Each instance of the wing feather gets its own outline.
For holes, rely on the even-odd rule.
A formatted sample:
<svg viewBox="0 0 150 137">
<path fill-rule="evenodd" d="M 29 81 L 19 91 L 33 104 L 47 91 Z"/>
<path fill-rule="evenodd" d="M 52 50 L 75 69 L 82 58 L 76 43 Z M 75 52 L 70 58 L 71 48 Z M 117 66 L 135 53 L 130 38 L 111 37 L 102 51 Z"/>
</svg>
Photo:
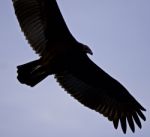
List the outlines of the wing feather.
<svg viewBox="0 0 150 137">
<path fill-rule="evenodd" d="M 144 120 L 147 120 L 142 112 L 146 110 L 129 94 L 127 90 L 125 90 L 118 82 L 116 87 L 116 80 L 113 80 L 110 76 L 111 82 L 106 78 L 107 83 L 108 81 L 107 86 L 109 87 L 110 91 L 99 83 L 99 86 L 95 86 L 93 83 L 89 84 L 91 82 L 87 82 L 87 77 L 85 81 L 82 76 L 86 76 L 85 74 L 86 72 L 85 71 L 91 71 L 91 69 L 88 64 L 86 66 L 83 61 L 82 59 L 81 63 L 82 62 L 83 66 L 81 64 L 77 66 L 83 67 L 78 70 L 78 67 L 74 68 L 74 71 L 77 71 L 77 73 L 74 72 L 69 70 L 66 70 L 62 72 L 55 74 L 56 79 L 65 90 L 69 93 L 81 103 L 86 106 L 102 114 L 106 117 L 111 121 L 113 121 L 114 126 L 117 130 L 120 121 L 121 126 L 124 133 L 126 133 L 127 127 L 127 122 L 133 132 L 135 131 L 135 128 L 134 123 L 136 123 L 141 129 L 141 123 L 140 118 Z M 101 81 L 101 78 L 93 79 L 91 80 L 93 81 L 97 80 Z M 101 69 L 98 73 L 104 73 Z M 85 66 L 85 67 L 89 68 L 84 71 L 83 71 Z M 95 73 L 95 77 L 98 77 L 99 75 Z M 107 74 L 101 74 L 102 77 L 103 76 L 106 75 L 107 76 Z M 80 76 L 75 74 L 80 73 Z M 89 73 L 86 75 L 90 75 L 90 72 Z M 94 72 L 91 73 L 94 75 Z"/>
<path fill-rule="evenodd" d="M 33 48 L 37 53 L 42 54 L 46 47 L 47 40 L 45 36 L 45 25 L 43 20 L 42 22 L 40 10 L 40 5 L 37 0 L 13 0 L 14 8 L 15 8 L 15 12 L 17 16 L 18 20 L 22 30 L 24 33 L 28 41 Z"/>
<path fill-rule="evenodd" d="M 74 38 L 71 34 L 68 28 L 67 27 L 62 15 L 57 4 L 56 0 L 12 0 L 14 6 L 15 12 L 22 30 L 28 41 L 33 49 L 41 56 L 47 54 L 47 50 L 49 51 L 48 53 L 50 53 L 51 47 L 54 47 L 59 48 L 60 44 L 57 43 L 62 43 L 70 43 L 76 40 Z"/>
<path fill-rule="evenodd" d="M 133 120 L 132 115 L 128 113 L 127 118 L 127 120 L 132 131 L 133 132 L 135 132 L 135 126 Z"/>
</svg>

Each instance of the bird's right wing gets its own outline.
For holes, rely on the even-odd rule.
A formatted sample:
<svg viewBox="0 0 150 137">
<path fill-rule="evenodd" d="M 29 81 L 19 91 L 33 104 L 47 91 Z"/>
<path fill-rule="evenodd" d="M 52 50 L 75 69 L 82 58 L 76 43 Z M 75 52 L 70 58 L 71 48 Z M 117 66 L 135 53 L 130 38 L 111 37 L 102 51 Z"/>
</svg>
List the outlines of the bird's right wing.
<svg viewBox="0 0 150 137">
<path fill-rule="evenodd" d="M 12 0 L 13 2 L 14 7 L 15 11 L 17 17 L 22 30 L 24 33 L 28 41 L 34 50 L 41 55 L 46 53 L 44 52 L 50 52 L 51 48 L 61 48 L 59 43 L 67 42 L 71 42 L 75 40 L 69 31 L 57 4 L 56 0 Z"/>
</svg>

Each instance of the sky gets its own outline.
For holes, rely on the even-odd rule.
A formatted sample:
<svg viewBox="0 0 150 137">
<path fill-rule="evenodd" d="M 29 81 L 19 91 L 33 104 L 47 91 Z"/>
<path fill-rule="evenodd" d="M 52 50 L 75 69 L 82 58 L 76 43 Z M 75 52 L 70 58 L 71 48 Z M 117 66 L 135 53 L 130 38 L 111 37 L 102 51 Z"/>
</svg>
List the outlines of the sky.
<svg viewBox="0 0 150 137">
<path fill-rule="evenodd" d="M 67 137 L 117 137 L 142 137 L 140 136 L 148 137 L 150 133 L 150 112 L 149 114 L 150 103 L 149 99 L 150 95 L 150 26 L 150 0 L 91 0 L 58 0 L 59 6 L 69 28 L 72 33 L 77 40 L 89 46 L 93 50 L 94 55 L 89 57 L 104 70 L 123 84 L 129 91 L 147 110 L 144 114 L 146 115 L 147 121 L 142 123 L 143 126 L 141 130 L 136 126 L 136 130 L 134 134 L 128 128 L 127 135 L 123 135 L 120 126 L 118 130 L 113 129 L 113 124 L 101 115 L 85 107 L 79 103 L 64 91 L 51 75 L 34 88 L 33 88 L 20 84 L 16 78 L 17 74 L 15 66 L 20 65 L 38 58 L 32 50 L 20 30 L 19 25 L 15 16 L 11 0 L 0 0 L 0 136 L 3 137 Z"/>
</svg>

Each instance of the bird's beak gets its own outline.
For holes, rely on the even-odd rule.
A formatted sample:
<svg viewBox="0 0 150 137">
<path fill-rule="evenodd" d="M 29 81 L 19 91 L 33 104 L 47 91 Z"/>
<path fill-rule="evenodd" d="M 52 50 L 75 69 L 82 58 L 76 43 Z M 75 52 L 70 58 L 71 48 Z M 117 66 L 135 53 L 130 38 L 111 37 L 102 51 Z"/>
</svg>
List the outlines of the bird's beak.
<svg viewBox="0 0 150 137">
<path fill-rule="evenodd" d="M 84 49 L 85 52 L 91 55 L 93 55 L 93 53 L 91 49 L 86 45 L 83 45 Z"/>
<path fill-rule="evenodd" d="M 89 47 L 89 52 L 87 52 L 91 55 L 93 55 L 93 53 L 91 49 Z"/>
</svg>

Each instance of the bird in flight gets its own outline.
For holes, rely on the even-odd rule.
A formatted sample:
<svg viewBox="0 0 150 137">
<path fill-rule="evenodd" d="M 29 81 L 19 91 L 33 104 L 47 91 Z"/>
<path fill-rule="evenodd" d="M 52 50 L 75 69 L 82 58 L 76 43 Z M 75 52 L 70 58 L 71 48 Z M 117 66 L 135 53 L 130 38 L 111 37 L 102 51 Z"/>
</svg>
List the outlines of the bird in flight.
<svg viewBox="0 0 150 137">
<path fill-rule="evenodd" d="M 33 87 L 49 75 L 53 75 L 59 84 L 70 94 L 82 104 L 87 107 L 98 112 L 108 118 L 108 120 L 113 122 L 115 128 L 118 129 L 119 122 L 125 134 L 127 130 L 128 125 L 134 133 L 136 124 L 140 129 L 142 127 L 141 123 L 141 119 L 145 121 L 146 119 L 142 111 L 146 111 L 144 107 L 129 93 L 125 87 L 116 80 L 109 75 L 93 62 L 88 56 L 88 54 L 93 54 L 91 49 L 86 45 L 79 42 L 73 37 L 68 28 L 65 22 L 57 4 L 56 0 L 12 0 L 15 12 L 21 28 L 26 38 L 31 46 L 39 55 L 39 59 L 19 66 L 17 67 L 18 79 L 21 83 Z"/>
</svg>

